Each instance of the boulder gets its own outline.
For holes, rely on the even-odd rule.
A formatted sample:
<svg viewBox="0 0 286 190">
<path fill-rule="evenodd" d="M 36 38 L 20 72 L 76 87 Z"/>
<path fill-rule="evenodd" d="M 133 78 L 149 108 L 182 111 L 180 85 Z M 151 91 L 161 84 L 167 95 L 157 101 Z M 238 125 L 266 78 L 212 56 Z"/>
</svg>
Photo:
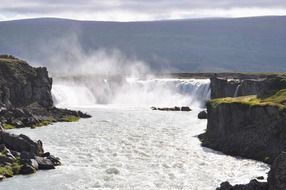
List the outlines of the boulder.
<svg viewBox="0 0 286 190">
<path fill-rule="evenodd" d="M 181 111 L 191 111 L 190 107 L 184 106 L 182 108 L 181 106 Z"/>
<path fill-rule="evenodd" d="M 31 174 L 36 172 L 36 170 L 33 166 L 26 164 L 22 166 L 19 173 L 24 175 Z"/>
<path fill-rule="evenodd" d="M 46 157 L 48 159 L 52 162 L 54 166 L 62 165 L 61 164 L 60 159 L 59 158 L 52 155 L 50 155 Z"/>
<path fill-rule="evenodd" d="M 40 170 L 42 170 L 55 169 L 53 162 L 51 160 L 47 158 L 36 156 L 36 160 L 38 164 Z"/>
<path fill-rule="evenodd" d="M 113 174 L 117 175 L 121 172 L 116 168 L 110 168 L 106 170 L 106 173 L 109 174 Z"/>
<path fill-rule="evenodd" d="M 199 112 L 198 117 L 200 119 L 207 119 L 207 115 L 208 117 L 207 113 L 208 112 L 204 110 L 204 111 Z"/>
<path fill-rule="evenodd" d="M 24 135 L 16 135 L 5 132 L 0 132 L 0 143 L 5 144 L 5 146 L 9 149 L 19 152 L 25 151 L 34 153 L 37 155 L 41 153 L 43 151 L 41 146 L 33 141 L 28 137 Z"/>
<path fill-rule="evenodd" d="M 21 164 L 26 165 L 32 166 L 35 170 L 38 170 L 39 168 L 38 161 L 37 163 L 36 159 L 22 159 L 20 160 Z"/>
<path fill-rule="evenodd" d="M 20 159 L 22 160 L 31 159 L 35 159 L 36 155 L 36 154 L 32 152 L 22 151 L 20 154 Z"/>
</svg>

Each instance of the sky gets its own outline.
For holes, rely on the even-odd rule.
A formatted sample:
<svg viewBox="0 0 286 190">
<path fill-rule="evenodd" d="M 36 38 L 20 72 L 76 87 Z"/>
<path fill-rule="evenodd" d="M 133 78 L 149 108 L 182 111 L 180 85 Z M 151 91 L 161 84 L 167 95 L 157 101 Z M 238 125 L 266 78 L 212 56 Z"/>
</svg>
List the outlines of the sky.
<svg viewBox="0 0 286 190">
<path fill-rule="evenodd" d="M 116 21 L 145 21 L 158 20 L 181 19 L 219 17 L 242 17 L 257 16 L 280 15 L 286 15 L 286 0 L 0 0 L 0 20 L 11 20 L 28 18 L 49 17 L 53 17 L 80 20 Z"/>
</svg>

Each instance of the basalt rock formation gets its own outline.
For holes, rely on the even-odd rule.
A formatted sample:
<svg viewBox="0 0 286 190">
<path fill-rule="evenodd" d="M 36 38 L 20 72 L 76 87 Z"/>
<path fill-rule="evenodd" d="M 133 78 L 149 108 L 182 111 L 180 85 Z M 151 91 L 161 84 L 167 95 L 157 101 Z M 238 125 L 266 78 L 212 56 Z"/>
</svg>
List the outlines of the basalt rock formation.
<svg viewBox="0 0 286 190">
<path fill-rule="evenodd" d="M 262 161 L 268 163 L 272 163 L 273 159 L 282 151 L 286 151 L 286 109 L 283 105 L 279 106 L 278 104 L 267 102 L 256 102 L 259 100 L 257 99 L 249 97 L 249 98 L 244 97 L 242 98 L 219 99 L 211 101 L 207 105 L 208 119 L 207 132 L 199 136 L 202 142 L 202 145 L 208 147 L 218 150 L 230 155 L 240 156 Z M 284 96 L 286 91 L 285 90 L 283 94 Z"/>
<path fill-rule="evenodd" d="M 43 146 L 41 141 L 39 139 L 36 143 L 28 137 L 24 135 L 14 135 L 0 130 L 0 180 L 6 177 L 11 177 L 17 174 L 30 174 L 36 172 L 36 170 L 40 170 L 53 169 L 57 166 L 61 164 L 59 159 L 53 156 L 48 152 L 44 152 Z"/>
<path fill-rule="evenodd" d="M 214 99 L 210 100 L 207 104 L 208 121 L 206 133 L 198 136 L 202 142 L 202 145 L 225 153 L 229 155 L 238 156 L 258 160 L 272 165 L 267 182 L 260 182 L 256 180 L 252 180 L 249 184 L 232 186 L 227 182 L 222 183 L 218 190 L 279 190 L 286 189 L 285 172 L 286 174 L 286 152 L 286 122 L 286 81 L 285 77 L 281 77 L 275 76 L 257 80 L 245 80 L 232 83 L 224 79 L 220 79 L 212 78 L 213 83 L 212 88 L 219 87 L 222 91 L 213 92 L 213 97 L 223 97 L 228 96 L 233 92 L 237 97 L 232 98 L 230 97 Z M 233 91 L 233 85 L 237 86 L 235 91 Z"/>
<path fill-rule="evenodd" d="M 44 107 L 52 107 L 53 103 L 51 93 L 52 83 L 52 79 L 48 75 L 47 69 L 43 67 L 35 68 L 32 67 L 25 62 L 11 56 L 0 56 L 0 86 L 1 84 L 0 93 L 0 105 L 7 107 L 22 107 L 27 106 L 35 102 Z"/>
<path fill-rule="evenodd" d="M 286 153 L 282 152 L 274 161 L 269 172 L 267 182 L 260 182 L 255 179 L 250 181 L 250 183 L 243 185 L 236 185 L 232 186 L 229 182 L 223 182 L 217 190 L 285 190 L 286 188 Z"/>
<path fill-rule="evenodd" d="M 43 67 L 36 68 L 32 67 L 26 62 L 9 55 L 1 55 L 0 60 L 0 125 L 5 128 L 34 127 L 47 124 L 58 121 L 72 121 L 77 120 L 80 118 L 85 118 L 90 116 L 81 112 L 80 112 L 63 109 L 54 108 L 51 92 L 52 84 L 52 80 L 48 75 L 47 69 Z"/>
<path fill-rule="evenodd" d="M 256 95 L 261 98 L 264 98 L 278 91 L 278 90 L 286 88 L 286 81 L 285 76 L 271 76 L 273 77 L 268 76 L 267 78 L 244 79 L 230 79 L 214 77 L 211 77 L 211 81 L 210 85 L 211 91 L 211 98 L 213 99 L 227 97 L 236 97 L 241 96 Z"/>
<path fill-rule="evenodd" d="M 221 151 L 227 154 L 259 160 L 271 164 L 275 157 L 281 153 L 281 151 L 286 151 L 286 88 L 286 82 L 285 78 L 274 77 L 255 82 L 257 89 L 257 96 L 245 96 L 233 98 L 226 98 L 214 99 L 208 102 L 207 105 L 208 121 L 206 133 L 199 136 L 202 142 L 202 145 Z M 272 97 L 268 95 L 272 93 Z"/>
<path fill-rule="evenodd" d="M 66 121 L 64 122 L 76 121 L 80 118 L 87 118 L 91 116 L 79 111 L 74 111 L 66 109 L 59 109 L 53 106 L 53 102 L 51 92 L 52 84 L 52 80 L 48 75 L 47 69 L 43 67 L 36 68 L 32 67 L 26 62 L 9 55 L 1 55 L 0 58 L 0 180 L 6 177 L 11 177 L 16 174 L 28 174 L 33 173 L 37 170 L 53 169 L 60 164 L 59 158 L 54 157 L 48 152 L 44 152 L 41 140 L 36 142 L 35 142 L 25 135 L 14 135 L 5 131 L 5 129 L 28 127 L 33 128 L 39 126 L 47 125 L 53 122 Z"/>
</svg>

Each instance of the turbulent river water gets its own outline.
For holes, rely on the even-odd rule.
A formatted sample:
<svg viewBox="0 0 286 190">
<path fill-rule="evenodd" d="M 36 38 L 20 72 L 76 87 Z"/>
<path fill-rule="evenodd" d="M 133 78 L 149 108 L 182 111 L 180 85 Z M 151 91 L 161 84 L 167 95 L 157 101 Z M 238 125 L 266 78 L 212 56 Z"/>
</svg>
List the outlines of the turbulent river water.
<svg viewBox="0 0 286 190">
<path fill-rule="evenodd" d="M 95 105 L 97 97 L 93 97 L 92 102 L 84 101 L 90 106 L 83 108 L 78 108 L 92 115 L 91 119 L 83 119 L 75 123 L 57 123 L 43 128 L 11 130 L 12 132 L 25 134 L 34 139 L 41 139 L 44 143 L 45 149 L 60 157 L 63 165 L 49 171 L 40 171 L 35 174 L 26 176 L 17 176 L 0 182 L 0 189 L 10 190 L 34 190 L 58 190 L 73 189 L 82 190 L 87 189 L 150 190 L 162 189 L 171 190 L 181 189 L 192 190 L 213 190 L 223 181 L 227 180 L 233 183 L 245 183 L 258 176 L 264 176 L 269 169 L 267 165 L 260 162 L 232 157 L 201 147 L 197 135 L 203 133 L 206 128 L 206 120 L 196 119 L 203 103 L 209 96 L 208 81 L 188 80 L 167 80 L 161 90 L 155 89 L 159 85 L 153 83 L 164 83 L 164 81 L 142 81 L 137 83 L 145 83 L 139 85 L 129 81 L 129 91 L 125 88 L 125 92 L 141 90 L 141 93 L 136 93 L 138 98 L 137 105 L 134 96 L 130 105 L 126 104 L 127 97 L 124 97 L 122 93 L 114 98 L 113 104 L 105 105 Z M 154 100 L 154 105 L 167 105 L 172 102 L 174 107 L 177 103 L 190 105 L 194 110 L 190 112 L 163 112 L 150 110 L 149 106 Z M 69 86 L 58 88 L 64 83 L 60 83 L 53 92 L 59 106 L 77 105 L 83 100 L 79 100 L 74 104 L 63 99 L 67 94 L 61 90 L 74 90 Z M 74 92 L 73 99 L 82 98 L 86 96 L 93 96 L 92 90 L 85 86 L 89 94 L 83 94 Z M 156 96 L 146 97 L 155 92 Z M 142 104 L 141 100 L 147 100 Z M 171 99 L 168 95 L 172 95 Z"/>
</svg>

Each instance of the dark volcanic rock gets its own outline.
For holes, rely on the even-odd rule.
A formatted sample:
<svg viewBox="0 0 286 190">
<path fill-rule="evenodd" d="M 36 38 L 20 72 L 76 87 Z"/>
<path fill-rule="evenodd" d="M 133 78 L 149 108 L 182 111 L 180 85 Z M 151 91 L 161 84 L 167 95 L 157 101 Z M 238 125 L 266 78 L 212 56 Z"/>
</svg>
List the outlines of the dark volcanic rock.
<svg viewBox="0 0 286 190">
<path fill-rule="evenodd" d="M 214 105 L 208 102 L 207 106 L 208 118 L 207 130 L 205 134 L 199 136 L 202 142 L 202 145 L 225 153 L 231 155 L 244 157 L 262 161 L 271 164 L 275 157 L 281 153 L 281 151 L 285 151 L 286 143 L 286 110 L 275 106 L 252 106 L 247 104 L 233 103 L 229 103 Z"/>
<path fill-rule="evenodd" d="M 20 152 L 24 151 L 33 153 L 37 155 L 39 155 L 43 153 L 43 149 L 41 145 L 42 144 L 37 143 L 33 141 L 28 137 L 24 135 L 15 135 L 8 133 L 4 132 L 0 132 L 0 143 L 5 145 L 7 148 L 15 151 Z"/>
<path fill-rule="evenodd" d="M 8 124 L 8 128 L 34 127 L 44 125 L 58 121 L 69 121 L 71 117 L 86 118 L 90 117 L 90 116 L 79 111 L 75 111 L 64 109 L 59 109 L 54 107 L 53 104 L 51 92 L 52 84 L 52 79 L 48 75 L 47 69 L 42 67 L 38 68 L 32 67 L 25 62 L 9 55 L 0 56 L 0 123 L 4 124 Z"/>
<path fill-rule="evenodd" d="M 26 165 L 24 165 L 21 167 L 20 174 L 26 175 L 27 174 L 31 174 L 36 172 L 36 170 L 33 166 L 25 164 Z"/>
<path fill-rule="evenodd" d="M 229 182 L 223 182 L 220 186 L 220 187 L 215 190 L 268 190 L 268 183 L 266 182 L 258 182 L 258 181 L 254 179 L 255 180 L 251 180 L 249 184 L 241 185 L 236 185 L 232 186 Z"/>
<path fill-rule="evenodd" d="M 212 76 L 210 85 L 211 91 L 211 98 L 213 99 L 217 98 L 230 97 L 241 96 L 254 95 L 258 95 L 258 97 L 263 98 L 267 97 L 280 90 L 286 88 L 286 80 L 284 75 L 284 77 L 274 76 L 270 77 L 270 75 L 268 78 L 250 79 L 244 79 L 228 80 L 225 78 L 221 78 L 213 77 Z"/>
<path fill-rule="evenodd" d="M 198 117 L 200 119 L 207 119 L 208 116 L 207 111 L 204 110 L 204 111 L 199 112 Z"/>
<path fill-rule="evenodd" d="M 286 153 L 284 152 L 283 152 L 276 158 L 271 167 L 271 169 L 268 176 L 269 188 L 269 190 L 285 190 L 286 188 Z"/>
<path fill-rule="evenodd" d="M 151 107 L 152 110 L 167 111 L 192 111 L 191 108 L 186 106 L 180 107 L 174 106 L 176 107 L 161 107 L 163 108 L 157 107 Z"/>
<path fill-rule="evenodd" d="M 29 65 L 24 61 L 17 59 L 13 57 L 5 57 L 7 58 L 0 57 L 0 104 L 5 105 L 5 107 L 10 107 L 12 106 L 17 107 L 21 107 L 26 106 L 35 102 L 38 102 L 41 106 L 46 107 L 52 107 L 53 105 L 52 97 L 51 95 L 52 79 L 48 77 L 47 69 L 42 67 L 38 68 L 34 68 Z"/>
<path fill-rule="evenodd" d="M 268 174 L 268 178 L 267 182 L 260 182 L 256 180 L 251 180 L 250 183 L 243 185 L 236 185 L 232 186 L 229 182 L 225 182 L 221 183 L 220 188 L 217 188 L 217 190 L 285 190 L 286 188 L 286 153 L 282 152 L 274 161 Z"/>
<path fill-rule="evenodd" d="M 49 153 L 44 153 L 41 141 L 33 141 L 25 135 L 15 135 L 2 131 L 0 134 L 0 149 L 1 153 L 0 158 L 0 168 L 4 166 L 4 167 L 8 165 L 12 167 L 13 172 L 6 173 L 3 175 L 10 177 L 16 174 L 29 174 L 34 173 L 37 169 L 42 170 L 53 169 L 57 166 L 61 164 L 59 158 L 55 157 Z"/>
<path fill-rule="evenodd" d="M 227 79 L 223 78 L 212 77 L 210 78 L 211 82 L 210 84 L 211 92 L 211 97 L 212 99 L 216 98 L 229 97 L 233 97 L 235 93 L 236 89 L 240 83 L 240 81 L 238 80 L 232 80 L 228 81 Z"/>
<path fill-rule="evenodd" d="M 2 180 L 2 176 L 9 177 L 18 174 L 28 174 L 33 173 L 38 169 L 42 170 L 52 169 L 61 164 L 59 158 L 55 157 L 49 153 L 45 153 L 43 149 L 43 145 L 40 140 L 34 141 L 25 135 L 15 135 L 5 132 L 5 129 L 25 127 L 33 127 L 47 125 L 53 122 L 62 121 L 76 121 L 80 118 L 87 118 L 91 116 L 79 111 L 74 111 L 66 109 L 59 109 L 54 107 L 51 94 L 52 80 L 49 76 L 46 68 L 33 68 L 24 61 L 18 59 L 12 56 L 6 55 L 0 56 L 0 153 L 0 177 Z"/>
<path fill-rule="evenodd" d="M 39 169 L 46 170 L 51 169 L 55 169 L 55 167 L 53 163 L 50 159 L 44 157 L 40 157 L 36 156 L 36 160 L 38 164 Z"/>
<path fill-rule="evenodd" d="M 183 107 L 181 107 L 181 111 L 191 111 L 191 109 L 189 107 L 185 106 Z"/>
</svg>

